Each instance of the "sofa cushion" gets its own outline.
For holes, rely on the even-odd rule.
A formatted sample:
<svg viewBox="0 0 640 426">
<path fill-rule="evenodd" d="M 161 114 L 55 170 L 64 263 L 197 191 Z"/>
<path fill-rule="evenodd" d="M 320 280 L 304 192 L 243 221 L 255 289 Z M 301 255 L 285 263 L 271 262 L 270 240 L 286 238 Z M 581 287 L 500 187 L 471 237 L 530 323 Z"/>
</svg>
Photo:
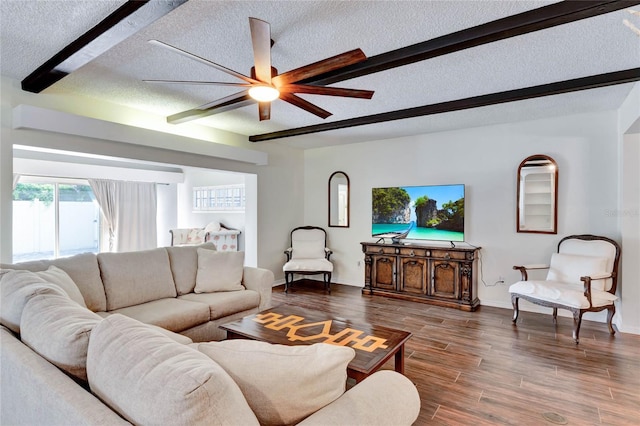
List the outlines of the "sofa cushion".
<svg viewBox="0 0 640 426">
<path fill-rule="evenodd" d="M 20 333 L 20 323 L 24 307 L 29 299 L 38 294 L 55 294 L 66 297 L 68 295 L 60 287 L 54 284 L 48 283 L 42 278 L 30 271 L 24 270 L 12 270 L 2 275 L 0 279 L 0 323 L 15 333 Z"/>
<path fill-rule="evenodd" d="M 206 243 L 198 246 L 180 246 L 166 247 L 168 254 L 172 273 L 178 295 L 188 294 L 193 292 L 195 285 L 196 277 L 198 266 L 198 258 L 197 249 L 200 248 L 211 250 L 216 250 L 214 243 Z"/>
<path fill-rule="evenodd" d="M 223 291 L 230 291 L 243 290 L 242 281 L 244 262 L 244 252 L 221 252 L 202 249 L 197 250 L 198 256 L 198 267 L 196 277 L 195 293 L 205 293 Z"/>
<path fill-rule="evenodd" d="M 144 323 L 149 327 L 160 332 L 178 343 L 183 344 L 190 344 L 194 341 L 189 337 L 166 329 L 152 324 Z M 99 312 L 95 313 L 102 318 L 106 318 L 115 313 L 111 312 Z"/>
<path fill-rule="evenodd" d="M 85 308 L 87 307 L 80 291 L 75 283 L 65 271 L 53 265 L 52 265 L 45 271 L 34 272 L 35 274 L 42 278 L 47 282 L 55 284 L 62 288 L 66 292 L 70 299 L 77 303 L 81 306 Z"/>
<path fill-rule="evenodd" d="M 546 280 L 576 284 L 583 284 L 579 277 L 607 273 L 607 267 L 608 259 L 604 257 L 587 256 L 570 254 L 554 253 L 551 258 L 549 271 Z M 605 290 L 605 280 L 593 280 L 591 286 L 592 289 Z"/>
<path fill-rule="evenodd" d="M 307 346 L 294 346 L 276 345 L 263 342 L 246 340 L 228 340 L 228 341 L 193 344 L 200 351 L 221 365 L 239 386 L 252 409 L 262 425 L 287 425 L 296 423 L 340 397 L 344 393 L 347 376 L 346 367 L 355 356 L 355 352 L 352 348 L 321 343 Z"/>
<path fill-rule="evenodd" d="M 87 307 L 94 312 L 99 311 L 104 311 L 107 309 L 105 292 L 96 255 L 92 253 L 83 253 L 70 257 L 51 260 L 41 260 L 19 263 L 11 265 L 2 265 L 13 269 L 34 271 L 45 271 L 49 266 L 53 265 L 65 271 L 77 286 Z"/>
<path fill-rule="evenodd" d="M 258 292 L 249 290 L 243 291 L 222 292 L 210 293 L 202 293 L 198 294 L 194 293 L 179 296 L 178 299 L 191 301 L 205 304 L 209 306 L 210 312 L 210 319 L 213 320 L 224 317 L 239 312 L 259 307 L 260 301 L 260 296 Z"/>
<path fill-rule="evenodd" d="M 135 319 L 144 323 L 158 326 L 174 332 L 179 332 L 198 325 L 208 322 L 210 318 L 210 308 L 205 304 L 173 298 L 165 298 L 111 311 L 114 313 L 119 313 Z"/>
<path fill-rule="evenodd" d="M 53 294 L 40 294 L 29 299 L 24 308 L 21 323 L 21 338 L 24 343 L 50 362 L 71 375 L 86 381 L 86 359 L 90 333 L 97 324 L 102 321 L 101 317 L 86 308 L 79 305 L 67 297 Z"/>
<path fill-rule="evenodd" d="M 107 310 L 110 311 L 168 297 L 176 297 L 176 290 L 171 270 L 167 251 L 163 248 L 150 250 L 118 253 L 99 253 L 98 258 L 107 300 Z"/>
<path fill-rule="evenodd" d="M 93 331 L 89 345 L 87 365 L 89 384 L 92 392 L 126 419 L 135 424 L 170 424 L 183 425 L 258 425 L 258 421 L 248 405 L 237 385 L 221 367 L 206 356 L 187 346 L 180 344 L 132 319 L 115 314 L 102 321 Z"/>
</svg>

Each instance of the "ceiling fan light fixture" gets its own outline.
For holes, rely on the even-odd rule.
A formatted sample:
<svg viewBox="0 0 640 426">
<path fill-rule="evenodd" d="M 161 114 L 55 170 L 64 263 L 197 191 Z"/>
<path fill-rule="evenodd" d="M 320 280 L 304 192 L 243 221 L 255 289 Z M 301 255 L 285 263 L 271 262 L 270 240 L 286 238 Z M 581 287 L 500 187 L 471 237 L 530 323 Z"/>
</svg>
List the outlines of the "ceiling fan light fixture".
<svg viewBox="0 0 640 426">
<path fill-rule="evenodd" d="M 258 85 L 250 88 L 248 92 L 249 96 L 255 100 L 259 102 L 270 102 L 278 98 L 279 98 L 280 94 L 279 90 L 272 86 L 266 85 Z"/>
</svg>

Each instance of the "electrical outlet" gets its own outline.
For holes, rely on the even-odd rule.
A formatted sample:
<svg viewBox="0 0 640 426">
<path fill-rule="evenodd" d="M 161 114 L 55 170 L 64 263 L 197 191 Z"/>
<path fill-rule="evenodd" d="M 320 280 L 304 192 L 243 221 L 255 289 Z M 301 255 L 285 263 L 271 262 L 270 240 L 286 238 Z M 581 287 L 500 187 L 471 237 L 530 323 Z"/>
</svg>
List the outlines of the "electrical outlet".
<svg viewBox="0 0 640 426">
<path fill-rule="evenodd" d="M 359 260 L 357 262 L 357 266 L 360 267 L 361 266 L 361 262 L 363 261 Z"/>
<path fill-rule="evenodd" d="M 500 275 L 497 282 L 500 284 L 504 284 L 505 283 L 504 278 L 504 277 Z"/>
</svg>

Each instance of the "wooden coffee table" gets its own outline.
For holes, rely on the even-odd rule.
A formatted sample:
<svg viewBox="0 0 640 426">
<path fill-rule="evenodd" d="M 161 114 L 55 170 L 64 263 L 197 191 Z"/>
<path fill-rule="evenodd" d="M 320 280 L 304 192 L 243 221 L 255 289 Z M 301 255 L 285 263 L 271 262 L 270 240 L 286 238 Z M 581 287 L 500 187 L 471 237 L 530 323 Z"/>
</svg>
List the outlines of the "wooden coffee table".
<svg viewBox="0 0 640 426">
<path fill-rule="evenodd" d="M 377 370 L 389 359 L 395 355 L 395 371 L 404 374 L 404 344 L 411 336 L 410 332 L 335 317 L 328 313 L 284 304 L 232 322 L 221 325 L 220 328 L 226 330 L 228 339 L 242 338 L 286 345 L 308 345 L 316 343 L 326 343 L 355 348 L 356 355 L 347 368 L 347 375 L 359 382 Z"/>
</svg>

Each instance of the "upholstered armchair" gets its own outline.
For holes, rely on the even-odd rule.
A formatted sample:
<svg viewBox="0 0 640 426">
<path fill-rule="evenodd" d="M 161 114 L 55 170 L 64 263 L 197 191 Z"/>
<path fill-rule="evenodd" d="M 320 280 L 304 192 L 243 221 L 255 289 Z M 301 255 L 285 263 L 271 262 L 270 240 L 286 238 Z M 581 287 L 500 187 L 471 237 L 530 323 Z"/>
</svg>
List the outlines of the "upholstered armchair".
<svg viewBox="0 0 640 426">
<path fill-rule="evenodd" d="M 311 226 L 305 226 L 296 228 L 291 231 L 290 246 L 284 252 L 288 259 L 282 268 L 285 274 L 285 292 L 288 292 L 289 286 L 292 283 L 294 274 L 310 275 L 319 274 L 323 274 L 323 279 L 326 290 L 330 293 L 331 277 L 333 269 L 333 265 L 330 259 L 332 252 L 326 245 L 326 232 L 323 228 Z"/>
<path fill-rule="evenodd" d="M 171 246 L 188 245 L 196 245 L 209 242 L 213 243 L 218 251 L 238 251 L 238 237 L 241 232 L 240 230 L 230 228 L 219 222 L 212 222 L 203 228 L 180 228 L 170 229 L 171 239 Z"/>
<path fill-rule="evenodd" d="M 553 322 L 557 322 L 557 309 L 566 309 L 573 313 L 573 337 L 575 344 L 579 344 L 579 334 L 582 317 L 585 312 L 594 312 L 608 310 L 607 324 L 611 334 L 615 333 L 612 324 L 612 319 L 615 313 L 616 290 L 620 249 L 619 245 L 609 238 L 591 235 L 574 235 L 563 238 L 558 245 L 558 252 L 553 254 L 549 265 L 525 265 L 512 267 L 522 273 L 522 280 L 510 286 L 509 290 L 513 306 L 513 321 L 516 325 L 519 312 L 518 301 L 522 298 L 532 303 L 553 308 Z M 528 280 L 528 270 L 549 269 L 545 280 Z"/>
</svg>

